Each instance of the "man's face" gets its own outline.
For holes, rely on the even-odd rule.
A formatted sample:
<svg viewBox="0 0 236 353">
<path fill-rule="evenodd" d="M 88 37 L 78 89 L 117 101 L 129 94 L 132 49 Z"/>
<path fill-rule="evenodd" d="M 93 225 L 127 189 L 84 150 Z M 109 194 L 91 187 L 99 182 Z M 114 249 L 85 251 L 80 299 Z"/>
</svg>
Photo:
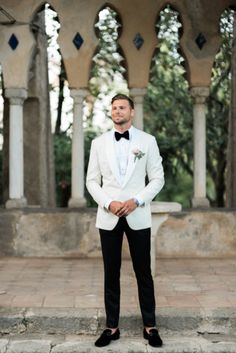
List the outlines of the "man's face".
<svg viewBox="0 0 236 353">
<path fill-rule="evenodd" d="M 131 124 L 134 113 L 134 111 L 130 106 L 128 101 L 124 99 L 119 99 L 121 100 L 115 100 L 112 105 L 112 112 L 111 110 L 112 119 L 115 125 L 126 125 L 126 124 L 130 126 Z"/>
</svg>

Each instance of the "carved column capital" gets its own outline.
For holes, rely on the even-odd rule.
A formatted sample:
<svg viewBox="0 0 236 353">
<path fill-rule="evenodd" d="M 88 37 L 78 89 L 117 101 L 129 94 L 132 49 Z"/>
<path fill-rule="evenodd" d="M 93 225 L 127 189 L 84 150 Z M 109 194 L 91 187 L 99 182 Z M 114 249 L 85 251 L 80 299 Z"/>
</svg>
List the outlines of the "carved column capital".
<svg viewBox="0 0 236 353">
<path fill-rule="evenodd" d="M 77 88 L 73 88 L 70 90 L 70 94 L 73 99 L 74 99 L 74 103 L 78 104 L 82 104 L 84 100 L 84 99 L 89 93 L 88 89 L 84 88 L 76 89 Z"/>
<path fill-rule="evenodd" d="M 131 88 L 130 90 L 130 94 L 133 99 L 135 107 L 135 114 L 133 122 L 135 127 L 140 129 L 143 130 L 143 105 L 144 97 L 147 91 L 147 89 L 145 88 Z"/>
<path fill-rule="evenodd" d="M 9 98 L 11 105 L 23 105 L 25 99 L 27 98 L 28 94 L 27 90 L 24 88 L 6 88 L 5 91 L 5 95 L 8 99 Z"/>
<path fill-rule="evenodd" d="M 210 93 L 209 87 L 192 87 L 190 90 L 191 95 L 194 99 L 194 103 L 197 104 L 203 104 L 205 103 L 208 96 L 209 96 L 209 91 Z"/>
<path fill-rule="evenodd" d="M 135 103 L 141 103 L 139 104 L 143 103 L 144 98 L 145 94 L 146 96 L 147 90 L 146 88 L 131 88 L 130 90 L 130 94 L 132 97 Z"/>
</svg>

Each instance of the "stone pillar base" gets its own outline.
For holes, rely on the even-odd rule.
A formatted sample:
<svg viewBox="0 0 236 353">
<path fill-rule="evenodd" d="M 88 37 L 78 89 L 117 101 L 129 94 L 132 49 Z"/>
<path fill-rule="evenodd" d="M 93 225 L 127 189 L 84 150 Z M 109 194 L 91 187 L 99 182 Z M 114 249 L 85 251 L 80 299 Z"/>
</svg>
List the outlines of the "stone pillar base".
<svg viewBox="0 0 236 353">
<path fill-rule="evenodd" d="M 7 209 L 18 208 L 23 208 L 27 206 L 27 202 L 26 198 L 22 198 L 18 199 L 10 199 L 6 202 L 5 206 Z"/>
<path fill-rule="evenodd" d="M 192 207 L 195 208 L 209 208 L 210 206 L 209 200 L 208 199 L 203 197 L 202 198 L 198 197 L 200 198 L 193 198 L 192 201 Z"/>
<path fill-rule="evenodd" d="M 68 207 L 71 208 L 81 208 L 86 206 L 86 202 L 85 198 L 81 197 L 82 198 L 71 198 L 68 203 Z"/>
</svg>

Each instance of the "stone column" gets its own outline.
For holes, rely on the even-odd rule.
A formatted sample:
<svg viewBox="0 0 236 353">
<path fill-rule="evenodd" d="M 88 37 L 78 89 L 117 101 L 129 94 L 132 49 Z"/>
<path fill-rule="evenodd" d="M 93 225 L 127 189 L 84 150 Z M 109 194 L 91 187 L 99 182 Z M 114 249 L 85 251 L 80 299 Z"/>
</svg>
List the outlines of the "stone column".
<svg viewBox="0 0 236 353">
<path fill-rule="evenodd" d="M 130 90 L 130 94 L 133 99 L 135 107 L 135 114 L 133 122 L 135 127 L 139 129 L 143 130 L 143 103 L 144 97 L 147 91 L 147 89 L 145 88 L 133 88 L 131 89 Z"/>
<path fill-rule="evenodd" d="M 194 100 L 193 112 L 194 126 L 194 189 L 192 203 L 192 207 L 209 207 L 209 201 L 206 197 L 206 99 L 209 95 L 209 87 L 193 87 L 191 90 L 191 94 Z"/>
<path fill-rule="evenodd" d="M 86 205 L 86 201 L 84 197 L 84 146 L 83 123 L 83 103 L 84 99 L 89 92 L 85 89 L 71 89 L 71 95 L 74 99 L 73 120 L 73 124 L 72 147 L 72 186 L 71 197 L 69 201 L 68 206 L 72 208 L 77 207 L 83 207 Z"/>
<path fill-rule="evenodd" d="M 6 203 L 6 208 L 11 208 L 22 207 L 26 206 L 27 202 L 26 198 L 24 196 L 24 170 L 23 147 L 23 105 L 24 101 L 27 97 L 27 93 L 26 89 L 22 88 L 10 88 L 5 90 L 5 94 L 7 98 L 9 98 L 10 106 L 10 110 L 9 137 L 9 199 Z"/>
<path fill-rule="evenodd" d="M 35 15 L 33 19 L 33 34 L 35 38 L 35 48 L 29 69 L 28 96 L 24 104 L 24 154 L 25 176 L 24 187 L 28 205 L 44 207 L 56 207 L 55 182 L 54 151 L 52 130 L 51 123 L 50 100 L 49 96 L 48 61 L 47 53 L 48 41 L 47 35 L 45 31 L 45 11 L 43 10 Z"/>
</svg>

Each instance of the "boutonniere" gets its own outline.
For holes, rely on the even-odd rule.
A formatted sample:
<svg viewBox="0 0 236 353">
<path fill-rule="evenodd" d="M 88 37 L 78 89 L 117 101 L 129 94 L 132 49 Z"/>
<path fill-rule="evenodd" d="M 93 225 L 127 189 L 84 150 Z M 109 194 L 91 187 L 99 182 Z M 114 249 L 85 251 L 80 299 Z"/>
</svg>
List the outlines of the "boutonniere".
<svg viewBox="0 0 236 353">
<path fill-rule="evenodd" d="M 136 148 L 137 149 L 132 150 L 132 152 L 134 155 L 134 161 L 135 163 L 136 159 L 140 159 L 146 154 L 140 150 Z"/>
</svg>

